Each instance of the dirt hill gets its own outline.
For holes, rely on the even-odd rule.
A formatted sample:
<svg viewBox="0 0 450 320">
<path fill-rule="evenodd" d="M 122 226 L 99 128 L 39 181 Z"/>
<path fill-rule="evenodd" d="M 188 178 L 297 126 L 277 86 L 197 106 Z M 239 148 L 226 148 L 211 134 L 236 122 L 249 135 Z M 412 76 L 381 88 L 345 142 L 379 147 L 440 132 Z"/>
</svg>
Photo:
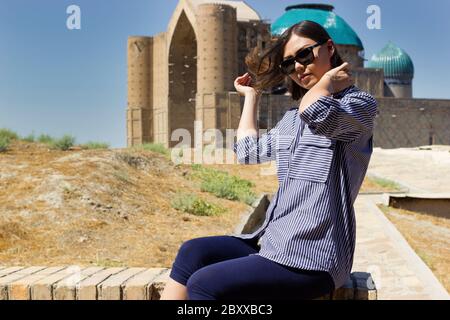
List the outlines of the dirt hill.
<svg viewBox="0 0 450 320">
<path fill-rule="evenodd" d="M 195 237 L 231 233 L 239 222 L 242 214 L 250 207 L 246 203 L 218 198 L 209 193 L 201 192 L 199 183 L 192 178 L 192 167 L 188 165 L 176 165 L 163 154 L 142 150 L 119 149 L 65 151 L 51 150 L 44 144 L 15 141 L 6 152 L 0 153 L 0 265 L 61 265 L 74 264 L 81 265 L 170 267 L 182 242 Z M 197 195 L 207 201 L 227 208 L 226 212 L 218 216 L 198 216 L 174 209 L 170 203 L 174 195 L 180 191 Z M 273 175 L 271 183 L 265 180 L 266 188 L 258 186 L 256 192 L 276 190 L 276 179 Z"/>
</svg>

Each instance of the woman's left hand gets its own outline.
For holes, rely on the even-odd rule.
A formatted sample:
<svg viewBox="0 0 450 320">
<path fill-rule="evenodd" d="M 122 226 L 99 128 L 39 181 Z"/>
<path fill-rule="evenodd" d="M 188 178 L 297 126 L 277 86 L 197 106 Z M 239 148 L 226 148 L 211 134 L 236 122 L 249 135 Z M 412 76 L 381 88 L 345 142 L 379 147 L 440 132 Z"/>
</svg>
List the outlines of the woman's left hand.
<svg viewBox="0 0 450 320">
<path fill-rule="evenodd" d="M 344 62 L 343 64 L 337 67 L 330 70 L 323 75 L 329 79 L 331 87 L 331 94 L 341 91 L 354 84 L 354 81 L 352 77 L 351 68 L 350 64 L 348 62 Z"/>
</svg>

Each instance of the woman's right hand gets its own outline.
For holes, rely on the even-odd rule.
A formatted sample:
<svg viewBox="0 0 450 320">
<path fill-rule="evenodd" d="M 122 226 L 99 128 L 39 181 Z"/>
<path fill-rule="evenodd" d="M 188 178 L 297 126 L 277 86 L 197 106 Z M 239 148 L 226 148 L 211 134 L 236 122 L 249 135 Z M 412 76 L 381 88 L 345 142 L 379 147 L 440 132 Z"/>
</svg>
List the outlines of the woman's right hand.
<svg viewBox="0 0 450 320">
<path fill-rule="evenodd" d="M 234 86 L 236 90 L 241 96 L 245 96 L 250 94 L 259 95 L 261 94 L 261 91 L 255 90 L 251 85 L 253 81 L 249 73 L 245 73 L 244 75 L 236 78 L 234 82 Z"/>
</svg>

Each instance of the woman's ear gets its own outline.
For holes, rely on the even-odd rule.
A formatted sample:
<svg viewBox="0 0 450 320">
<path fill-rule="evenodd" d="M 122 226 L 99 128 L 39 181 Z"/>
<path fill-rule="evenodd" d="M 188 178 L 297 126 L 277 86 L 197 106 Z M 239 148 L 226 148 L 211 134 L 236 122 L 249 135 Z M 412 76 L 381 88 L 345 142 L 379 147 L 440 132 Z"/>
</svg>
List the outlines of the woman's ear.
<svg viewBox="0 0 450 320">
<path fill-rule="evenodd" d="M 330 39 L 327 42 L 327 47 L 329 54 L 330 58 L 334 55 L 335 51 L 335 46 L 334 42 Z"/>
<path fill-rule="evenodd" d="M 334 42 L 330 39 L 329 39 L 327 43 L 327 48 L 330 59 L 329 59 L 331 67 L 331 68 L 335 67 L 338 63 L 337 58 L 338 60 L 336 53 L 337 53 Z"/>
</svg>

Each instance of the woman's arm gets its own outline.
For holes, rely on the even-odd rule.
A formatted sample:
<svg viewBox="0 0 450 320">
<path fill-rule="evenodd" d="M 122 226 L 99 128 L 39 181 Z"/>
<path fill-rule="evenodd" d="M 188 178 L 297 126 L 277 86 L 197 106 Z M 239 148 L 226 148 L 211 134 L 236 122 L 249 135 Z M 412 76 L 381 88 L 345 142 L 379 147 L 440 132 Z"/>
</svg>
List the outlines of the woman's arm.
<svg viewBox="0 0 450 320">
<path fill-rule="evenodd" d="M 313 133 L 349 143 L 357 138 L 364 132 L 372 132 L 377 109 L 377 102 L 370 94 L 360 91 L 348 94 L 341 99 L 336 99 L 332 97 L 333 93 L 340 92 L 353 84 L 353 80 L 349 71 L 349 63 L 343 63 L 342 65 L 327 72 L 314 87 L 309 90 L 302 99 L 299 109 L 300 117 L 306 122 Z"/>
<path fill-rule="evenodd" d="M 299 116 L 306 122 L 313 133 L 346 142 L 352 142 L 365 132 L 369 133 L 373 131 L 374 121 L 377 111 L 377 103 L 373 96 L 363 91 L 359 91 L 348 94 L 341 99 L 337 99 L 326 96 L 322 96 L 315 102 L 306 108 Z"/>
<path fill-rule="evenodd" d="M 377 102 L 370 94 L 360 91 L 348 94 L 341 99 L 334 99 L 331 94 L 341 91 L 353 84 L 353 80 L 349 71 L 349 64 L 345 63 L 327 72 L 314 87 L 306 93 L 300 104 L 300 117 L 307 123 L 309 128 L 316 134 L 325 136 L 332 139 L 340 140 L 346 142 L 350 142 L 356 139 L 364 132 L 369 133 L 373 131 L 374 120 L 377 112 Z"/>
<path fill-rule="evenodd" d="M 351 74 L 349 70 L 351 66 L 346 62 L 340 66 L 332 69 L 325 73 L 319 81 L 319 82 L 312 87 L 302 98 L 299 108 L 299 115 L 309 106 L 318 100 L 323 96 L 330 96 L 334 93 L 341 91 L 353 84 L 353 79 L 351 78 Z"/>
<path fill-rule="evenodd" d="M 268 161 L 275 160 L 275 146 L 276 140 L 275 135 L 276 127 L 266 134 L 259 136 L 257 125 L 257 112 L 261 96 L 261 92 L 257 91 L 253 88 L 251 86 L 252 79 L 247 72 L 246 74 L 236 79 L 234 84 L 238 93 L 242 96 L 245 96 L 244 104 L 242 113 L 237 131 L 237 142 L 234 144 L 233 149 L 237 156 L 238 162 L 242 164 L 257 164 Z"/>
<path fill-rule="evenodd" d="M 243 138 L 247 136 L 258 136 L 257 127 L 257 109 L 259 105 L 260 95 L 256 93 L 248 93 L 245 95 L 245 99 L 242 113 L 237 131 L 237 139 L 238 141 Z"/>
</svg>

